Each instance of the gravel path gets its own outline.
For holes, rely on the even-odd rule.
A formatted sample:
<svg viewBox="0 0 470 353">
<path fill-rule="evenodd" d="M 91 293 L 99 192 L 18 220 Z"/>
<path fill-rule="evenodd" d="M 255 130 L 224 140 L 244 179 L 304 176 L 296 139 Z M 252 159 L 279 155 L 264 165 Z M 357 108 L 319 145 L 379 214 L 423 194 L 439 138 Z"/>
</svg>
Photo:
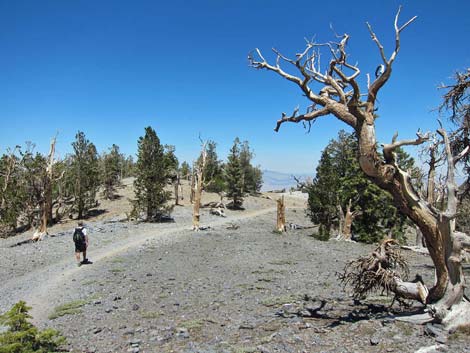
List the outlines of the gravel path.
<svg viewBox="0 0 470 353">
<path fill-rule="evenodd" d="M 21 298 L 34 307 L 32 312 L 36 325 L 57 328 L 67 337 L 69 350 L 73 352 L 263 352 L 413 352 L 423 346 L 436 345 L 435 338 L 425 334 L 425 328 L 391 320 L 386 308 L 391 300 L 379 295 L 356 304 L 338 284 L 336 274 L 349 261 L 372 250 L 370 245 L 332 241 L 323 243 L 311 237 L 312 229 L 293 230 L 281 235 L 273 233 L 275 217 L 274 202 L 264 199 L 247 200 L 247 211 L 229 212 L 227 218 L 211 217 L 205 209 L 201 219 L 212 228 L 198 233 L 190 231 L 191 209 L 187 206 L 174 209 L 175 223 L 157 224 L 137 224 L 117 222 L 120 217 L 88 223 L 91 233 L 90 257 L 95 264 L 78 268 L 74 262 L 70 229 L 59 232 L 42 242 L 10 247 L 16 241 L 9 239 L 0 241 L 0 255 L 2 259 L 0 270 L 0 311 L 4 311 Z M 412 274 L 419 272 L 429 278 L 433 275 L 431 263 L 427 257 L 408 252 Z M 453 335 L 442 348 L 450 352 L 470 352 L 468 336 Z M 289 222 L 308 225 L 303 210 L 290 207 L 286 216 Z M 231 224 L 238 225 L 238 229 L 226 229 Z M 68 310 L 56 311 L 64 304 Z"/>
</svg>

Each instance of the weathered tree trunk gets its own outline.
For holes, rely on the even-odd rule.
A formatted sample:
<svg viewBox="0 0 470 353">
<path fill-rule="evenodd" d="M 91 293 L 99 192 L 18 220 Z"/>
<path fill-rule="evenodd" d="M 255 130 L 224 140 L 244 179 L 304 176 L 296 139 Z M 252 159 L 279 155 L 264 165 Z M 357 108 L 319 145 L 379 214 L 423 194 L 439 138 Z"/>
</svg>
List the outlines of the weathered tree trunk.
<svg viewBox="0 0 470 353">
<path fill-rule="evenodd" d="M 286 230 L 285 210 L 284 196 L 280 196 L 282 197 L 277 200 L 277 219 L 276 230 L 279 232 L 285 232 Z"/>
<path fill-rule="evenodd" d="M 346 212 L 343 212 L 341 205 L 338 205 L 338 209 L 340 214 L 340 222 L 338 235 L 335 240 L 343 240 L 350 241 L 352 237 L 352 226 L 354 219 L 362 213 L 361 211 L 351 211 L 352 205 L 352 200 L 350 199 L 346 208 Z"/>
<path fill-rule="evenodd" d="M 346 209 L 346 211 L 344 219 L 343 234 L 344 240 L 351 240 L 352 230 L 351 232 L 354 216 L 352 211 L 351 213 L 351 200 L 349 200 L 349 203 Z"/>
<path fill-rule="evenodd" d="M 179 195 L 180 177 L 178 172 L 177 174 L 174 183 L 174 187 L 175 201 L 175 205 L 179 205 Z"/>
<path fill-rule="evenodd" d="M 201 202 L 202 190 L 198 188 L 201 187 L 200 183 L 198 181 L 196 184 L 196 189 L 194 194 L 193 207 L 193 216 L 192 220 L 193 230 L 199 230 L 200 226 L 200 206 Z"/>
<path fill-rule="evenodd" d="M 193 170 L 193 176 L 191 184 L 193 185 L 191 191 L 192 196 L 193 194 L 193 230 L 198 231 L 200 228 L 200 211 L 202 195 L 204 187 L 204 170 L 206 165 L 207 157 L 206 143 L 204 142 L 202 146 L 200 157 L 200 163 L 195 163 Z"/>
<path fill-rule="evenodd" d="M 190 203 L 192 204 L 194 201 L 194 193 L 196 182 L 196 180 L 194 166 L 193 167 L 193 171 L 190 178 Z"/>
<path fill-rule="evenodd" d="M 425 303 L 434 303 L 436 312 L 435 317 L 443 319 L 449 308 L 462 301 L 464 289 L 464 277 L 461 264 L 463 240 L 470 237 L 460 232 L 458 237 L 452 230 L 452 220 L 455 216 L 457 204 L 456 192 L 457 188 L 454 181 L 454 158 L 451 153 L 448 139 L 444 129 L 437 130 L 445 139 L 448 162 L 447 186 L 448 190 L 447 210 L 442 213 L 432 208 L 428 203 L 421 200 L 411 184 L 409 175 L 398 167 L 393 154 L 393 149 L 403 144 L 416 144 L 422 141 L 423 137 L 419 135 L 417 141 L 397 142 L 393 141 L 391 145 L 385 145 L 384 150 L 385 163 L 381 162 L 374 147 L 375 141 L 375 130 L 373 125 L 364 124 L 359 131 L 360 162 L 362 168 L 374 181 L 378 185 L 391 193 L 397 206 L 406 215 L 419 227 L 428 245 L 429 253 L 435 266 L 436 282 L 430 290 Z"/>
<path fill-rule="evenodd" d="M 40 203 L 40 223 L 38 229 L 33 233 L 32 239 L 37 241 L 42 240 L 47 233 L 47 226 L 52 225 L 53 219 L 52 209 L 53 205 L 52 198 L 52 192 L 53 170 L 56 139 L 57 138 L 52 138 L 51 144 L 47 162 L 46 170 L 44 175 L 42 195 Z"/>
<path fill-rule="evenodd" d="M 434 154 L 431 154 L 431 159 L 429 163 L 428 179 L 427 184 L 427 201 L 430 205 L 434 205 L 435 201 L 435 177 L 436 173 L 435 166 L 435 159 Z"/>
<path fill-rule="evenodd" d="M 338 227 L 338 234 L 336 238 L 338 240 L 342 240 L 343 228 L 345 221 L 345 219 L 344 212 L 341 205 L 338 200 L 337 210 L 338 212 L 338 220 L 339 218 Z"/>
</svg>

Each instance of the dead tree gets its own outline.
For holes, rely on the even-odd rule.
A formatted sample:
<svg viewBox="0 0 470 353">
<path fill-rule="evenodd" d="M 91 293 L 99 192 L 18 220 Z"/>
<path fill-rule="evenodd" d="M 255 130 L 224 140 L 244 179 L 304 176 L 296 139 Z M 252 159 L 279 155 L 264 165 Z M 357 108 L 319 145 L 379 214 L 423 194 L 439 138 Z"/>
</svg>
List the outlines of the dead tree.
<svg viewBox="0 0 470 353">
<path fill-rule="evenodd" d="M 281 196 L 281 198 L 277 199 L 277 217 L 276 230 L 279 232 L 284 232 L 286 231 L 286 227 L 285 210 L 284 196 Z"/>
<path fill-rule="evenodd" d="M 465 280 L 461 266 L 462 249 L 470 247 L 470 237 L 466 234 L 454 232 L 451 223 L 456 214 L 457 199 L 454 178 L 454 165 L 462 155 L 452 156 L 446 132 L 442 128 L 438 131 L 445 143 L 447 159 L 447 208 L 443 211 L 439 211 L 429 204 L 415 191 L 408 173 L 399 167 L 395 153 L 396 148 L 408 145 L 420 145 L 429 139 L 429 134 L 422 134 L 419 130 L 416 139 L 397 141 L 397 133 L 390 143 L 383 146 L 383 155 L 379 152 L 375 125 L 378 94 L 390 79 L 394 62 L 399 52 L 402 31 L 415 20 L 416 16 L 399 26 L 400 8 L 395 17 L 394 25 L 395 33 L 395 48 L 388 58 L 383 46 L 373 30 L 372 25 L 367 24 L 372 40 L 377 46 L 381 59 L 381 69 L 373 79 L 367 74 L 367 86 L 365 92 L 361 90 L 358 78 L 361 72 L 357 64 L 350 63 L 350 56 L 345 52 L 350 36 L 344 33 L 337 42 L 319 43 L 307 41 L 306 48 L 293 59 L 287 57 L 274 49 L 275 57 L 274 64 L 269 63 L 258 48 L 248 57 L 252 67 L 272 71 L 296 85 L 312 104 L 305 113 L 299 115 L 299 107 L 290 115 L 283 113 L 274 130 L 279 131 L 281 125 L 287 122 L 311 124 L 317 119 L 331 115 L 353 128 L 357 134 L 359 149 L 359 164 L 371 181 L 392 195 L 395 205 L 419 227 L 425 238 L 435 269 L 436 279 L 425 298 L 421 297 L 416 283 L 408 282 L 404 286 L 409 293 L 408 297 L 428 303 L 427 319 L 441 322 L 448 327 L 470 322 L 470 304 L 464 297 Z M 329 50 L 331 57 L 324 70 L 320 63 L 320 51 L 323 49 Z M 294 70 L 287 71 L 283 65 L 287 65 Z M 322 62 L 326 62 L 323 55 Z M 299 74 L 292 74 L 295 70 Z"/>
<path fill-rule="evenodd" d="M 354 219 L 362 214 L 362 211 L 358 210 L 351 211 L 352 204 L 352 200 L 350 199 L 345 212 L 343 212 L 341 205 L 338 205 L 338 209 L 340 218 L 340 225 L 338 235 L 335 240 L 343 240 L 350 241 L 352 236 L 352 226 Z"/>
<path fill-rule="evenodd" d="M 200 216 L 201 200 L 203 191 L 205 186 L 204 181 L 204 170 L 206 165 L 207 159 L 207 155 L 206 142 L 201 141 L 202 145 L 199 161 L 194 164 L 193 171 L 193 175 L 191 183 L 191 194 L 193 197 L 193 219 L 192 223 L 193 227 L 192 229 L 196 231 L 200 230 Z"/>
<path fill-rule="evenodd" d="M 63 174 L 54 180 L 53 173 L 53 167 L 55 163 L 54 156 L 55 152 L 56 136 L 51 141 L 50 150 L 47 159 L 47 163 L 45 173 L 43 178 L 43 182 L 41 194 L 41 198 L 39 206 L 40 212 L 40 220 L 38 230 L 37 228 L 32 237 L 32 240 L 37 241 L 42 240 L 45 235 L 47 235 L 47 226 L 52 225 L 53 221 L 53 209 L 52 190 L 53 182 L 57 181 L 64 176 Z"/>
<path fill-rule="evenodd" d="M 192 172 L 190 178 L 190 203 L 193 204 L 194 202 L 194 192 L 196 184 L 196 176 L 195 165 L 194 163 L 192 170 Z"/>
</svg>

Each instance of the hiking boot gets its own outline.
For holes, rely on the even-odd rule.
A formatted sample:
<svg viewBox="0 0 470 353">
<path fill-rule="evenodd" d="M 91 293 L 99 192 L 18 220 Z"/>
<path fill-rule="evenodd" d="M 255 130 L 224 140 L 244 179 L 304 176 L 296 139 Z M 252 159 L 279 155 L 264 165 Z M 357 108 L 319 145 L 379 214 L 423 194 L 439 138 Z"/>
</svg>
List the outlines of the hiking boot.
<svg viewBox="0 0 470 353">
<path fill-rule="evenodd" d="M 78 262 L 77 265 L 79 267 L 83 264 L 80 262 Z"/>
<path fill-rule="evenodd" d="M 86 259 L 82 261 L 82 264 L 93 264 L 93 262 L 92 262 L 88 259 Z"/>
</svg>

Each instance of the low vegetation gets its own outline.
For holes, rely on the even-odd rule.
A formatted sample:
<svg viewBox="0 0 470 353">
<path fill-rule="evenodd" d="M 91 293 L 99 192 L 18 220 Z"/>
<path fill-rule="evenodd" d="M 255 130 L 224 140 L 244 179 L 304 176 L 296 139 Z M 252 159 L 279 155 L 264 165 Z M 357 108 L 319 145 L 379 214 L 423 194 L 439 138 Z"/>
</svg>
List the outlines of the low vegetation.
<svg viewBox="0 0 470 353">
<path fill-rule="evenodd" d="M 65 338 L 61 336 L 58 331 L 51 329 L 39 330 L 28 321 L 32 318 L 28 313 L 30 309 L 23 300 L 16 304 L 7 312 L 0 316 L 0 324 L 6 326 L 7 330 L 0 334 L 0 353 L 46 353 L 59 351 L 61 346 L 65 343 Z"/>
</svg>

